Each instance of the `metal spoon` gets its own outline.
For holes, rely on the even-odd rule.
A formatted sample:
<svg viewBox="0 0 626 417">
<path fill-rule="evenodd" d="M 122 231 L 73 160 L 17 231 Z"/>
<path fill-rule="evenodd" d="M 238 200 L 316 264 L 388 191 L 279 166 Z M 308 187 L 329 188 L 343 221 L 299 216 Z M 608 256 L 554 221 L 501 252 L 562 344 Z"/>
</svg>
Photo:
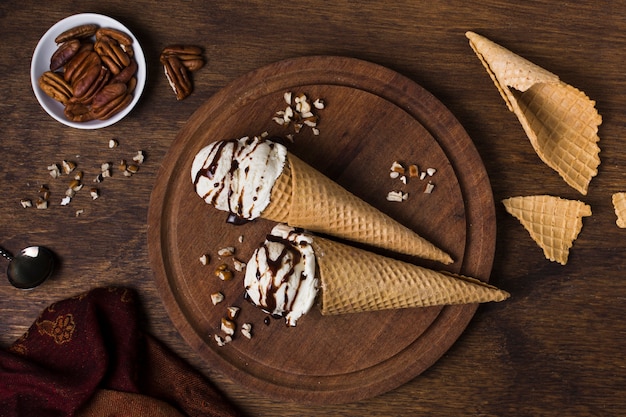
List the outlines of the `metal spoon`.
<svg viewBox="0 0 626 417">
<path fill-rule="evenodd" d="M 14 286 L 21 289 L 29 289 L 38 286 L 51 276 L 54 269 L 55 261 L 55 256 L 50 250 L 44 247 L 36 246 L 32 246 L 24 249 L 14 257 L 7 251 L 0 247 L 0 255 L 8 260 L 7 276 L 10 283 Z"/>
</svg>

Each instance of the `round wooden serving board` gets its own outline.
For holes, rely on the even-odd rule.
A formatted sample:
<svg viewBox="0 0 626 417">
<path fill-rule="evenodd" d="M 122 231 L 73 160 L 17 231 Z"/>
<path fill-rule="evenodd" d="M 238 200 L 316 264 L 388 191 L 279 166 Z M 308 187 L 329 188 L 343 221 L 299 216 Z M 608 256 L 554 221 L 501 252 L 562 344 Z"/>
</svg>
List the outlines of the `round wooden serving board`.
<svg viewBox="0 0 626 417">
<path fill-rule="evenodd" d="M 412 81 L 384 67 L 354 59 L 339 57 L 305 57 L 275 63 L 250 73 L 232 82 L 198 109 L 177 136 L 162 164 L 151 199 L 148 222 L 149 254 L 159 291 L 174 324 L 189 344 L 215 368 L 244 385 L 272 397 L 290 401 L 317 403 L 339 403 L 359 400 L 391 390 L 420 374 L 442 356 L 460 335 L 475 312 L 478 305 L 435 307 L 322 317 L 317 307 L 299 320 L 297 327 L 287 327 L 283 320 L 271 319 L 244 299 L 243 273 L 238 271 L 232 281 L 221 281 L 213 274 L 218 265 L 225 262 L 232 267 L 232 259 L 219 259 L 218 249 L 233 245 L 238 259 L 246 262 L 274 225 L 261 219 L 238 226 L 226 223 L 227 215 L 204 203 L 194 192 L 189 171 L 196 152 L 212 141 L 261 134 L 284 136 L 292 130 L 271 121 L 277 111 L 287 107 L 282 95 L 287 91 L 307 94 L 310 101 L 321 97 L 327 106 L 319 111 L 318 136 L 305 127 L 287 147 L 295 154 L 377 208 L 418 232 L 451 254 L 456 262 L 449 267 L 398 256 L 403 260 L 473 276 L 483 280 L 489 279 L 495 247 L 495 211 L 490 185 L 482 162 L 471 140 L 452 114 L 432 95 Z M 219 348 L 213 336 L 220 333 L 220 322 L 230 305 L 242 308 L 236 324 L 251 323 L 253 338 L 247 339 L 237 332 L 232 343 Z M 394 161 L 418 165 L 421 169 L 436 168 L 437 172 L 426 179 L 410 178 L 406 185 L 389 177 L 389 168 Z M 407 202 L 387 202 L 386 194 L 393 189 L 410 193 Z M 214 307 L 210 295 L 220 290 L 226 299 Z M 436 186 L 431 194 L 422 193 L 428 180 Z M 212 258 L 207 266 L 198 261 L 204 253 Z"/>
</svg>

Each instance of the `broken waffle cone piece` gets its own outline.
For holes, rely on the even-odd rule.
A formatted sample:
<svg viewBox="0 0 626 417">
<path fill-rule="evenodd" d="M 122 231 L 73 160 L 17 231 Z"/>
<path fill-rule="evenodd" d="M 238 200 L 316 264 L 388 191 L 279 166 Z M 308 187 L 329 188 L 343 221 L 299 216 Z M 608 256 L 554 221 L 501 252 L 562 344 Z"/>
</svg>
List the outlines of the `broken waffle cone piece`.
<svg viewBox="0 0 626 417">
<path fill-rule="evenodd" d="M 619 192 L 612 195 L 612 201 L 617 218 L 616 223 L 619 228 L 626 228 L 626 192 Z"/>
<path fill-rule="evenodd" d="M 351 241 L 400 253 L 432 260 L 448 264 L 454 262 L 449 255 L 416 233 L 357 197 L 321 173 L 292 154 L 288 154 L 285 167 L 272 189 L 270 203 L 260 216 L 263 218 L 301 228 Z"/>
<path fill-rule="evenodd" d="M 565 199 L 547 195 L 511 197 L 502 201 L 507 212 L 516 217 L 528 232 L 532 238 L 542 249 L 546 258 L 564 265 L 568 262 L 569 251 L 582 228 L 582 217 L 591 216 L 591 207 L 581 201 Z"/>
<path fill-rule="evenodd" d="M 543 162 L 559 173 L 566 183 L 585 196 L 592 177 L 598 174 L 597 168 L 600 163 L 597 131 L 602 119 L 595 108 L 595 103 L 581 91 L 561 81 L 558 76 L 517 55 L 501 46 L 473 32 L 466 32 L 470 45 L 483 64 L 510 110 L 516 115 L 536 152 Z"/>
<path fill-rule="evenodd" d="M 439 272 L 376 254 L 316 236 L 312 241 L 321 284 L 321 311 L 323 315 L 332 315 L 393 309 L 502 301 L 509 297 L 509 293 L 473 278 L 465 277 L 446 272 Z"/>
</svg>

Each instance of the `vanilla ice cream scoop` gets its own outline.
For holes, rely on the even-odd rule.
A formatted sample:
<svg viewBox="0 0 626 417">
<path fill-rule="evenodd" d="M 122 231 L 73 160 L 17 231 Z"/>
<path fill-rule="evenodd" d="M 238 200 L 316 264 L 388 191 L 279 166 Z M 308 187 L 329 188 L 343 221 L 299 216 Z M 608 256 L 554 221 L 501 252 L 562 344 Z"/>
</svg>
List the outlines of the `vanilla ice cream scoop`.
<svg viewBox="0 0 626 417">
<path fill-rule="evenodd" d="M 319 282 L 315 275 L 316 267 L 314 251 L 311 245 L 312 237 L 283 224 L 275 226 L 263 245 L 255 250 L 247 265 L 244 284 L 248 299 L 263 310 L 275 317 L 285 317 L 288 326 L 295 326 L 298 319 L 309 311 L 313 305 L 317 295 Z"/>
<path fill-rule="evenodd" d="M 257 137 L 244 137 L 240 139 L 225 140 L 214 142 L 205 147 L 196 155 L 192 164 L 191 176 L 197 194 L 209 204 L 213 205 L 218 209 L 232 213 L 241 218 L 251 220 L 257 218 L 269 204 L 272 187 L 281 173 L 286 160 L 287 150 L 283 145 Z"/>
</svg>

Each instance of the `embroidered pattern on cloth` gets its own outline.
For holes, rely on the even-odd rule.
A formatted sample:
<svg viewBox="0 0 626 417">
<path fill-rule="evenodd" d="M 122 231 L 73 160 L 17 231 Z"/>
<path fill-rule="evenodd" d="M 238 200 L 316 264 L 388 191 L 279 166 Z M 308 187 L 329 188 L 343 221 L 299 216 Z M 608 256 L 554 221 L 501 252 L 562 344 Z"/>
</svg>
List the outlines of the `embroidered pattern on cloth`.
<svg viewBox="0 0 626 417">
<path fill-rule="evenodd" d="M 67 314 L 58 316 L 55 321 L 45 320 L 37 321 L 36 323 L 38 330 L 41 335 L 48 335 L 54 339 L 55 343 L 59 345 L 70 342 L 77 327 L 72 314 Z"/>
</svg>

